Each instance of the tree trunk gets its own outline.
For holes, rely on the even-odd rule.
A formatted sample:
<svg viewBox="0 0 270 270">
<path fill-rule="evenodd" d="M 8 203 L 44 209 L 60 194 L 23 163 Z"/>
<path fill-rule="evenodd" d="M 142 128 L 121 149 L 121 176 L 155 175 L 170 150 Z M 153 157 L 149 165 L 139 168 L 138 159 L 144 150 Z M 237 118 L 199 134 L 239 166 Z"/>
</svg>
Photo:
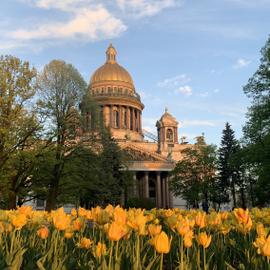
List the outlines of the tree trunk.
<svg viewBox="0 0 270 270">
<path fill-rule="evenodd" d="M 233 181 L 232 183 L 232 191 L 231 189 L 232 193 L 233 203 L 233 208 L 236 208 L 236 198 L 235 185 Z"/>
<path fill-rule="evenodd" d="M 8 199 L 8 209 L 16 209 L 16 194 L 14 190 L 9 190 Z"/>
<path fill-rule="evenodd" d="M 46 211 L 50 211 L 54 209 L 56 209 L 57 203 L 57 198 L 58 188 L 58 184 L 56 187 L 55 182 L 49 189 L 48 191 L 46 203 Z"/>
<path fill-rule="evenodd" d="M 245 188 L 241 187 L 241 196 L 242 208 L 245 209 L 246 209 L 246 203 L 244 189 Z"/>
</svg>

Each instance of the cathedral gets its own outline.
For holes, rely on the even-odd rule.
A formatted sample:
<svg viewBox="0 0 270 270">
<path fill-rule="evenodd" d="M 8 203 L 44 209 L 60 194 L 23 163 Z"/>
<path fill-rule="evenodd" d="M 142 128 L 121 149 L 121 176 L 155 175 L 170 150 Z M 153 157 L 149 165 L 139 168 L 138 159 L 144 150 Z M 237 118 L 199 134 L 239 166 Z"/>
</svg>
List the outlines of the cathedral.
<svg viewBox="0 0 270 270">
<path fill-rule="evenodd" d="M 142 114 L 144 106 L 139 95 L 136 91 L 134 83 L 131 76 L 127 70 L 117 63 L 117 51 L 111 44 L 106 51 L 106 62 L 94 72 L 91 78 L 89 86 L 89 91 L 92 98 L 96 101 L 100 108 L 105 126 L 110 129 L 112 135 L 120 147 L 130 155 L 132 161 L 129 162 L 128 169 L 133 172 L 133 196 L 135 197 L 152 199 L 157 207 L 167 208 L 174 207 L 185 207 L 185 202 L 179 198 L 174 198 L 171 193 L 168 185 L 169 177 L 169 173 L 174 167 L 176 162 L 181 159 L 181 149 L 191 146 L 184 141 L 184 138 L 180 144 L 178 137 L 178 122 L 166 109 L 164 113 L 156 123 L 157 132 L 156 136 L 144 130 L 142 126 Z"/>
</svg>

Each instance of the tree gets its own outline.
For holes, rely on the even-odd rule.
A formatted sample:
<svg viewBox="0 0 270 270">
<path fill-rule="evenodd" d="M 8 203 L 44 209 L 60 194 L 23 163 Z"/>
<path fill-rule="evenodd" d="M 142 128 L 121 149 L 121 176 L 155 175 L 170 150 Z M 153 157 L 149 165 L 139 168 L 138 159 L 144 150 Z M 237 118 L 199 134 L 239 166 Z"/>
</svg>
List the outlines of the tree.
<svg viewBox="0 0 270 270">
<path fill-rule="evenodd" d="M 209 203 L 211 192 L 211 186 L 215 179 L 216 169 L 216 153 L 215 146 L 211 145 L 206 145 L 203 136 L 197 138 L 197 143 L 193 147 L 189 147 L 185 148 L 182 152 L 183 158 L 176 165 L 172 173 L 172 179 L 170 185 L 170 187 L 175 196 L 180 196 L 188 202 L 188 204 L 195 208 L 199 208 L 199 203 L 202 201 L 207 204 Z"/>
<path fill-rule="evenodd" d="M 54 209 L 57 205 L 57 200 L 59 193 L 59 187 L 64 169 L 65 161 L 68 156 L 77 145 L 75 140 L 77 130 L 76 126 L 79 121 L 79 114 L 78 112 L 79 104 L 86 91 L 86 84 L 82 77 L 79 73 L 72 65 L 60 60 L 54 60 L 45 66 L 38 78 L 38 86 L 40 97 L 40 103 L 42 107 L 42 114 L 46 116 L 48 121 L 47 134 L 46 140 L 53 140 L 55 146 L 54 153 L 54 158 L 55 162 L 52 169 L 52 175 L 49 182 L 46 202 L 46 209 L 49 210 Z"/>
<path fill-rule="evenodd" d="M 250 150 L 246 151 L 249 153 L 247 157 L 250 163 L 256 171 L 258 178 L 255 189 L 256 191 L 257 203 L 261 206 L 270 203 L 270 199 L 269 195 L 270 191 L 270 35 L 265 45 L 261 51 L 262 56 L 260 60 L 260 64 L 258 69 L 248 81 L 248 82 L 244 87 L 244 93 L 250 98 L 252 103 L 248 110 L 247 118 L 248 118 L 243 130 L 244 132 L 244 137 L 245 147 Z"/>
<path fill-rule="evenodd" d="M 20 187 L 25 185 L 28 170 L 27 166 L 16 166 L 18 162 L 22 165 L 24 159 L 29 153 L 29 145 L 32 145 L 40 128 L 40 124 L 37 120 L 35 107 L 32 103 L 36 92 L 35 84 L 36 74 L 36 70 L 30 67 L 29 63 L 12 56 L 1 56 L 0 59 L 0 193 L 7 195 L 8 205 L 9 208 L 16 208 L 16 198 Z"/>
<path fill-rule="evenodd" d="M 229 196 L 230 192 L 233 200 L 233 207 L 236 207 L 237 202 L 236 191 L 236 183 L 239 182 L 239 172 L 236 162 L 233 163 L 233 158 L 239 150 L 239 144 L 235 137 L 234 132 L 229 123 L 228 122 L 225 124 L 225 128 L 222 132 L 222 136 L 221 143 L 218 153 L 218 168 L 219 172 L 218 183 L 218 187 L 217 187 L 220 192 L 221 197 L 218 197 L 220 201 L 219 203 L 227 203 L 230 201 Z"/>
</svg>

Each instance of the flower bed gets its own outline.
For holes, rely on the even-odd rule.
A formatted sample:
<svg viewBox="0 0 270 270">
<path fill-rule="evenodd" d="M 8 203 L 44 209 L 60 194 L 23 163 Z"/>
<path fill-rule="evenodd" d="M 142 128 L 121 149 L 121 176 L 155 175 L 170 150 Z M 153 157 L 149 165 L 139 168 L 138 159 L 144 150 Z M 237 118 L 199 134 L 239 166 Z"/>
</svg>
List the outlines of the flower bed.
<svg viewBox="0 0 270 270">
<path fill-rule="evenodd" d="M 85 269 L 149 269 L 220 269 L 270 269 L 270 238 L 269 234 L 270 222 L 270 209 L 255 209 L 250 210 L 236 209 L 232 212 L 211 212 L 207 215 L 199 210 L 153 209 L 149 211 L 138 209 L 126 209 L 109 205 L 103 209 L 99 207 L 88 210 L 81 208 L 77 210 L 73 209 L 70 214 L 66 214 L 62 208 L 50 213 L 39 211 L 34 211 L 29 207 L 22 207 L 14 211 L 0 211 L 0 269 L 22 269 L 26 270 L 41 269 L 66 270 Z"/>
</svg>

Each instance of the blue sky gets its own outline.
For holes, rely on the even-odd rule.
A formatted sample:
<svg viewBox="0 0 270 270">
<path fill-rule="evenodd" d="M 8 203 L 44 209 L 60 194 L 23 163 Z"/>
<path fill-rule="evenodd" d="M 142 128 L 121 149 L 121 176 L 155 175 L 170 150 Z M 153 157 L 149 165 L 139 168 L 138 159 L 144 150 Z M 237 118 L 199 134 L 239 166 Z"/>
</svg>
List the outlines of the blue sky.
<svg viewBox="0 0 270 270">
<path fill-rule="evenodd" d="M 111 41 L 118 52 L 118 62 L 128 70 L 132 76 L 137 90 L 145 106 L 143 113 L 143 126 L 155 134 L 155 124 L 167 106 L 170 113 L 176 117 L 179 122 L 179 136 L 187 136 L 189 142 L 193 142 L 195 136 L 204 133 L 208 143 L 219 144 L 222 130 L 226 121 L 230 122 L 239 139 L 241 136 L 246 112 L 250 102 L 244 94 L 242 88 L 258 67 L 261 49 L 270 33 L 270 0 L 120 0 L 5 0 L 1 2 L 0 17 L 0 54 L 12 54 L 30 62 L 39 69 L 53 59 L 62 59 L 74 65 L 88 82 L 92 73 L 105 62 L 105 50 Z"/>
</svg>

